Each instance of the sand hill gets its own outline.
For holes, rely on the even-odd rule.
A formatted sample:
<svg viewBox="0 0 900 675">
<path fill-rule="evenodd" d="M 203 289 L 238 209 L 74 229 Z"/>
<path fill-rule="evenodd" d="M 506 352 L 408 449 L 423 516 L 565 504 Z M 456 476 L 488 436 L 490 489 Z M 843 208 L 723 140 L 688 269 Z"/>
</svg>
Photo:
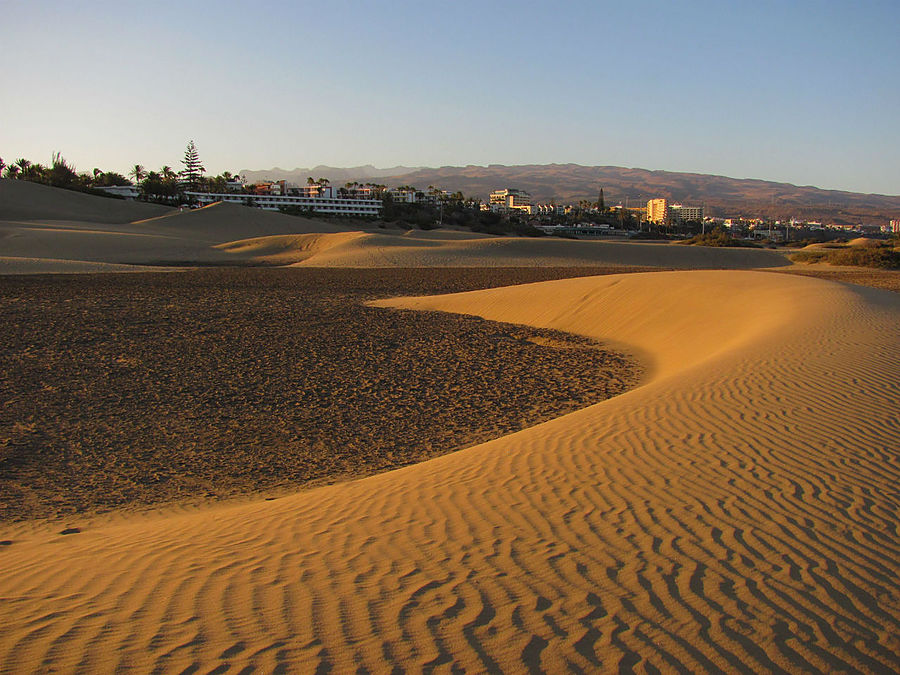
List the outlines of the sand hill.
<svg viewBox="0 0 900 675">
<path fill-rule="evenodd" d="M 195 511 L 82 523 L 82 532 L 60 535 L 61 526 L 25 525 L 0 529 L 4 575 L 0 576 L 0 661 L 5 671 L 315 671 L 628 672 L 896 672 L 900 667 L 900 551 L 897 486 L 900 464 L 896 404 L 900 397 L 900 299 L 894 294 L 799 277 L 744 271 L 700 271 L 581 278 L 446 296 L 382 301 L 386 306 L 459 312 L 612 340 L 641 355 L 651 373 L 642 385 L 622 396 L 489 443 L 393 472 L 278 499 Z"/>
<path fill-rule="evenodd" d="M 202 209 L 181 211 L 155 205 L 107 199 L 21 181 L 1 180 L 0 185 L 0 273 L 80 272 L 142 270 L 142 265 L 161 266 L 188 266 L 198 264 L 242 264 L 248 262 L 247 257 L 231 255 L 218 249 L 218 245 L 237 239 L 300 233 L 334 233 L 347 231 L 344 227 L 233 204 L 216 204 Z"/>
<path fill-rule="evenodd" d="M 173 211 L 170 207 L 160 205 L 110 198 L 47 186 L 23 180 L 0 179 L 0 221 L 19 220 L 63 220 L 113 224 L 127 223 L 138 219 L 155 217 Z"/>
</svg>

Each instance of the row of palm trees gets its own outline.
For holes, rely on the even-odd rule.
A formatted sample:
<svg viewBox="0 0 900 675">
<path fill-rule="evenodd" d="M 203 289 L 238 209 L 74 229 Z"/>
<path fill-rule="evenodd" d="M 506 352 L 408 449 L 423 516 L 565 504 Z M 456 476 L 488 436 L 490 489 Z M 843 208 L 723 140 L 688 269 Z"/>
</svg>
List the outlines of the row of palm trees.
<svg viewBox="0 0 900 675">
<path fill-rule="evenodd" d="M 186 189 L 216 192 L 225 191 L 227 184 L 242 180 L 240 176 L 227 171 L 215 176 L 193 175 L 190 184 L 185 180 L 184 172 L 177 172 L 168 164 L 156 171 L 148 170 L 141 164 L 135 164 L 126 176 L 113 171 L 104 171 L 96 167 L 90 172 L 77 172 L 74 166 L 66 160 L 58 152 L 53 155 L 50 165 L 46 165 L 21 157 L 8 164 L 0 157 L 0 177 L 13 180 L 21 180 L 74 190 L 88 190 L 116 186 L 138 186 L 146 199 L 164 201 L 176 201 Z"/>
<path fill-rule="evenodd" d="M 77 173 L 73 165 L 66 161 L 58 152 L 53 154 L 51 162 L 48 166 L 25 158 L 19 158 L 8 164 L 0 157 L 0 176 L 9 179 L 30 181 L 58 187 L 77 190 L 131 184 L 126 178 L 117 172 L 107 172 L 95 167 L 90 173 L 85 172 Z"/>
<path fill-rule="evenodd" d="M 50 164 L 46 165 L 23 158 L 19 158 L 8 164 L 0 157 L 0 177 L 42 183 L 59 187 L 75 188 L 108 186 L 113 185 L 128 185 L 129 181 L 123 175 L 113 172 L 105 172 L 95 167 L 91 173 L 77 173 L 73 165 L 69 163 L 58 153 L 54 153 Z"/>
</svg>

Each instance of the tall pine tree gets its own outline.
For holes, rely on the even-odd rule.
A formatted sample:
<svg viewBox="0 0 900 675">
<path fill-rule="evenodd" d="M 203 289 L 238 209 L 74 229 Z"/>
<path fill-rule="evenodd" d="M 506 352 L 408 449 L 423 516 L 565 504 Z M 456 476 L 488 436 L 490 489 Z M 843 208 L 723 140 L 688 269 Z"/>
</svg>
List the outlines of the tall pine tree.
<svg viewBox="0 0 900 675">
<path fill-rule="evenodd" d="M 197 190 L 205 168 L 201 164 L 197 150 L 194 142 L 192 139 L 188 145 L 182 162 L 186 167 L 181 173 L 185 187 L 190 190 Z"/>
</svg>

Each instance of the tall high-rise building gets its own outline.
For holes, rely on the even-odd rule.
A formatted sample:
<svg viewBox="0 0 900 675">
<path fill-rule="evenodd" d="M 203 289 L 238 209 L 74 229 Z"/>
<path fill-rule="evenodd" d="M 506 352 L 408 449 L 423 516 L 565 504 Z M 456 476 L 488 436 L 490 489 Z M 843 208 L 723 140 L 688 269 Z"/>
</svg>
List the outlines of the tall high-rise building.
<svg viewBox="0 0 900 675">
<path fill-rule="evenodd" d="M 647 221 L 651 223 L 663 223 L 667 222 L 668 214 L 668 204 L 667 199 L 659 198 L 657 199 L 652 199 L 647 202 L 646 215 Z"/>
</svg>

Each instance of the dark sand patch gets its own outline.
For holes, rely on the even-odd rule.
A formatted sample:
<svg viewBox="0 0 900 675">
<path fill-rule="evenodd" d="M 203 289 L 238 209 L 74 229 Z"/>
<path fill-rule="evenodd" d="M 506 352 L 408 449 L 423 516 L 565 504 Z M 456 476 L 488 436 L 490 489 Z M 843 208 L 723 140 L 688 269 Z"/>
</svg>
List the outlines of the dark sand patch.
<svg viewBox="0 0 900 675">
<path fill-rule="evenodd" d="M 356 477 L 408 464 L 519 430 L 621 393 L 638 381 L 640 369 L 629 359 L 580 337 L 441 313 L 398 311 L 363 306 L 364 301 L 381 297 L 451 292 L 576 276 L 625 271 L 621 268 L 507 269 L 343 270 L 307 269 L 219 269 L 170 274 L 98 275 L 0 278 L 0 304 L 5 319 L 0 334 L 0 519 L 16 520 L 280 490 Z"/>
</svg>

